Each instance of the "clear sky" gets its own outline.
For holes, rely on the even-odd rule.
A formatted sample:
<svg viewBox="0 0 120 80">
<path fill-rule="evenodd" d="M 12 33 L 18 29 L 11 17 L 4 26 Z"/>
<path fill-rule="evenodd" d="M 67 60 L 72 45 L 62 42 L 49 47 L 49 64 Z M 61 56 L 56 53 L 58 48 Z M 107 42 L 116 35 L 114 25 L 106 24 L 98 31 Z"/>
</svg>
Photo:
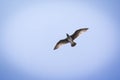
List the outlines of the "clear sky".
<svg viewBox="0 0 120 80">
<path fill-rule="evenodd" d="M 35 0 L 31 1 L 27 0 L 17 0 L 19 1 L 13 0 L 9 1 L 3 0 L 5 1 L 0 1 L 0 11 L 1 9 L 0 18 L 1 16 L 0 23 L 0 76 L 0 80 L 120 80 L 120 69 L 119 40 L 119 16 L 120 13 L 119 8 L 119 1 L 109 0 L 103 1 L 105 0 L 98 1 L 92 0 L 94 1 L 84 1 L 80 0 L 68 1 L 47 1 L 38 0 L 40 1 Z M 53 50 L 56 43 L 61 39 L 66 38 L 66 33 L 71 34 L 76 30 L 85 27 L 90 28 L 87 32 L 83 34 L 74 41 L 78 44 L 74 47 L 71 47 L 70 44 L 65 45 L 61 47 L 57 50 Z"/>
</svg>

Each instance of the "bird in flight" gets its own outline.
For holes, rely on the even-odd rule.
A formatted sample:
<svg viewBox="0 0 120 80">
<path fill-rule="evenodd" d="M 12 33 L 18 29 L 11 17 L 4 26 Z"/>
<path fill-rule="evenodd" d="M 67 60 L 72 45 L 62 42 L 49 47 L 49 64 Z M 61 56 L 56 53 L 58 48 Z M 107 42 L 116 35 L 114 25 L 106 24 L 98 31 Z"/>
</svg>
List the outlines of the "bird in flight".
<svg viewBox="0 0 120 80">
<path fill-rule="evenodd" d="M 54 50 L 58 49 L 59 47 L 65 44 L 70 43 L 72 48 L 73 47 L 77 44 L 72 40 L 75 40 L 78 36 L 84 32 L 85 32 L 89 29 L 87 28 L 82 28 L 77 30 L 71 35 L 70 35 L 66 33 L 67 38 L 61 40 L 57 42 L 57 43 L 54 48 Z"/>
</svg>

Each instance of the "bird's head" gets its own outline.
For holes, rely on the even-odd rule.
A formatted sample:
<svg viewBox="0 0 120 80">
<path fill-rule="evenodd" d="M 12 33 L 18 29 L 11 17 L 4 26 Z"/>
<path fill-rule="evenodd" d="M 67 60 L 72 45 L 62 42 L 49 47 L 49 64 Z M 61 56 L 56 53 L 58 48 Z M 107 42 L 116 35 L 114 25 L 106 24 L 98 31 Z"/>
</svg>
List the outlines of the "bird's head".
<svg viewBox="0 0 120 80">
<path fill-rule="evenodd" d="M 69 37 L 69 35 L 70 34 L 66 33 L 66 36 Z"/>
</svg>

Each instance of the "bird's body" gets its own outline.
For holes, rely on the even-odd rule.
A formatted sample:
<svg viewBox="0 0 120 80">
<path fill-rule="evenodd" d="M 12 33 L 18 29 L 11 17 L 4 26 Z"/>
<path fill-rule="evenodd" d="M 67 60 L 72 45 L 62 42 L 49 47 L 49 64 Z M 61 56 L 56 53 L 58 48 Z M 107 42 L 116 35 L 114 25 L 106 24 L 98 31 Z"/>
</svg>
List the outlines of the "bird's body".
<svg viewBox="0 0 120 80">
<path fill-rule="evenodd" d="M 74 47 L 76 44 L 73 40 L 71 36 L 69 34 L 65 34 L 67 35 L 67 39 L 69 43 L 70 42 L 72 47 Z"/>
<path fill-rule="evenodd" d="M 72 35 L 70 35 L 66 33 L 67 37 L 68 38 L 63 39 L 58 42 L 54 48 L 54 50 L 57 49 L 62 45 L 69 43 L 71 43 L 71 45 L 73 48 L 76 44 L 73 40 L 77 38 L 79 35 L 88 30 L 88 28 L 81 28 L 83 29 L 79 29 L 75 31 Z"/>
</svg>

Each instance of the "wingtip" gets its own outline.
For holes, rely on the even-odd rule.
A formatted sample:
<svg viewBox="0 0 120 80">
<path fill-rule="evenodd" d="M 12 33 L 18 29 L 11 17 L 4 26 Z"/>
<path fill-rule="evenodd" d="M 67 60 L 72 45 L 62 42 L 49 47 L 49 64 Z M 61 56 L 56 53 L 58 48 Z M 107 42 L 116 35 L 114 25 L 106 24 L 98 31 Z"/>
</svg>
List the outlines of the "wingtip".
<svg viewBox="0 0 120 80">
<path fill-rule="evenodd" d="M 58 49 L 56 48 L 52 49 L 54 50 Z"/>
<path fill-rule="evenodd" d="M 89 28 L 82 28 L 87 31 Z"/>
<path fill-rule="evenodd" d="M 80 29 L 88 30 L 90 28 L 82 28 Z"/>
<path fill-rule="evenodd" d="M 83 28 L 87 30 L 90 28 Z"/>
</svg>

